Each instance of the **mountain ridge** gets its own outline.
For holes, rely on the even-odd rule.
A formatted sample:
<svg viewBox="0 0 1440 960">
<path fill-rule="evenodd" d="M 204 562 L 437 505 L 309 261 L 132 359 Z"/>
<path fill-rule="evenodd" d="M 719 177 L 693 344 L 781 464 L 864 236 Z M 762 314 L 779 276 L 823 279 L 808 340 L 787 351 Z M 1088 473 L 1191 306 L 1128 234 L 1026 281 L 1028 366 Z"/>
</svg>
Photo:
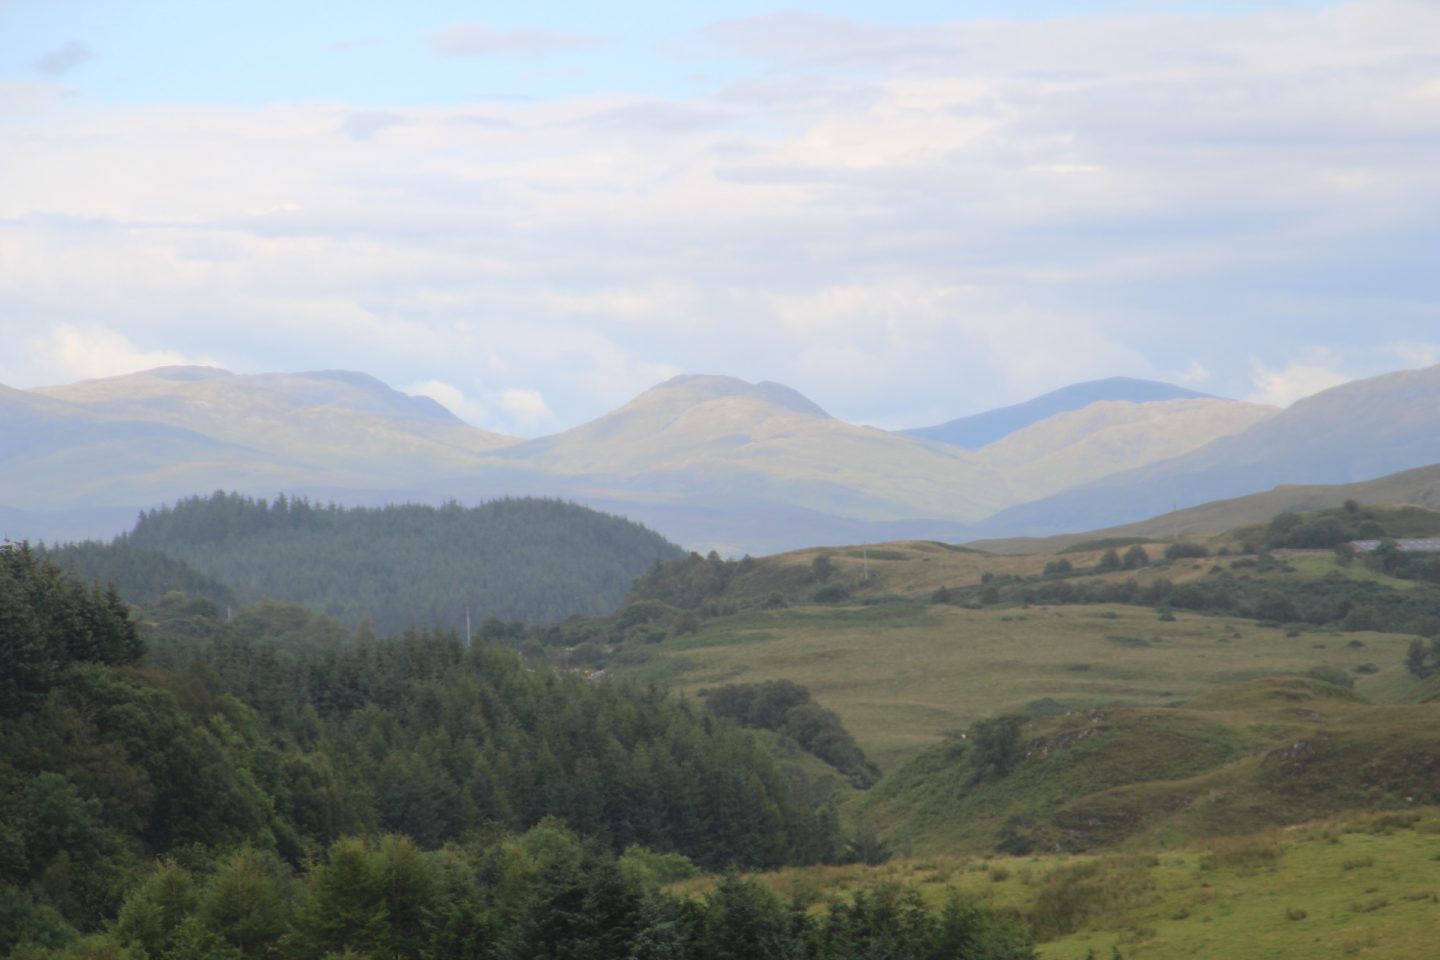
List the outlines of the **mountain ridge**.
<svg viewBox="0 0 1440 960">
<path fill-rule="evenodd" d="M 1328 484 L 1361 482 L 1440 462 L 1440 365 L 1416 370 L 1403 370 L 1338 385 L 1306 398 L 1240 434 L 1226 437 L 1174 458 L 1107 477 L 1043 499 L 1002 510 L 978 526 L 978 536 L 1048 536 L 1074 529 L 1073 517 L 1084 517 L 1085 529 L 1133 523 L 1171 510 L 1242 496 L 1286 484 Z"/>
<path fill-rule="evenodd" d="M 906 429 L 896 432 L 970 449 L 980 449 L 1026 427 L 1057 414 L 1078 410 L 1097 402 L 1122 401 L 1137 403 L 1181 399 L 1221 399 L 1200 392 L 1158 381 L 1121 377 L 1113 377 L 1069 385 L 1020 403 L 984 411 L 930 426 Z"/>
</svg>

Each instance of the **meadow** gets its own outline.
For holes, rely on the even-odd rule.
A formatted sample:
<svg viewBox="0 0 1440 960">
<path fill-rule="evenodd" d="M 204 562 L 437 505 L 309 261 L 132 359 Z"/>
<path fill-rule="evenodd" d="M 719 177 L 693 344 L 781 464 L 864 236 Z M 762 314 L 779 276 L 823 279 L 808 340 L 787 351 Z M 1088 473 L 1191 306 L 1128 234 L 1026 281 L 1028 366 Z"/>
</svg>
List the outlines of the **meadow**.
<svg viewBox="0 0 1440 960">
<path fill-rule="evenodd" d="M 901 857 L 876 868 L 857 865 L 785 869 L 757 876 L 780 897 L 823 911 L 827 900 L 882 881 L 916 886 L 930 903 L 941 904 L 952 894 L 1024 916 L 1037 931 L 1043 960 L 1169 960 L 1198 957 L 1232 960 L 1346 960 L 1353 957 L 1428 960 L 1436 955 L 1436 932 L 1440 927 L 1440 809 L 1430 807 L 1399 813 L 1357 813 L 1294 827 L 1164 851 L 1093 855 Z M 678 890 L 698 894 L 715 881 L 704 878 L 679 885 Z"/>
<path fill-rule="evenodd" d="M 1022 607 L 974 609 L 900 599 L 868 605 L 806 605 L 708 620 L 695 633 L 643 648 L 625 670 L 642 681 L 661 680 L 691 695 L 723 683 L 792 679 L 807 686 L 819 702 L 836 711 L 872 760 L 890 773 L 925 749 L 985 717 L 1008 712 L 1060 713 L 1104 706 L 1175 705 L 1220 686 L 1274 674 L 1303 674 L 1314 667 L 1331 666 L 1356 679 L 1356 692 L 1383 701 L 1401 700 L 1416 685 L 1402 664 L 1411 636 L 1258 626 L 1254 621 L 1178 613 L 1165 620 L 1152 609 L 1125 605 Z"/>
</svg>

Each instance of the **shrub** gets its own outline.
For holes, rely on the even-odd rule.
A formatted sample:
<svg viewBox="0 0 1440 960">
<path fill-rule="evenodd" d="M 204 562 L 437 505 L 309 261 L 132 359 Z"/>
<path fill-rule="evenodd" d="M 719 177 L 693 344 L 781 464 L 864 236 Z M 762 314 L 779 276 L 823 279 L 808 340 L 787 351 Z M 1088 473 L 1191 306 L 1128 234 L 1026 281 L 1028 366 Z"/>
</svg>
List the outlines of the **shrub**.
<svg viewBox="0 0 1440 960">
<path fill-rule="evenodd" d="M 1181 541 L 1169 545 L 1164 552 L 1165 559 L 1173 561 L 1179 559 L 1202 558 L 1208 557 L 1210 553 L 1208 549 L 1202 545 L 1194 543 Z"/>
</svg>

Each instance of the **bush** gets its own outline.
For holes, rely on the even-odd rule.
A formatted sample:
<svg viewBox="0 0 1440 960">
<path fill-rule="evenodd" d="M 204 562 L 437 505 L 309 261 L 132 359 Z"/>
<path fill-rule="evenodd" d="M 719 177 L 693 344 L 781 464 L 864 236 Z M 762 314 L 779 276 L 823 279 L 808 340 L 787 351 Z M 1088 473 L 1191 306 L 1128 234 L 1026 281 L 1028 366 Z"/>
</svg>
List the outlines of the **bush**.
<svg viewBox="0 0 1440 960">
<path fill-rule="evenodd" d="M 1340 668 L 1329 665 L 1321 665 L 1309 669 L 1305 675 L 1347 689 L 1355 687 L 1355 679 Z"/>
<path fill-rule="evenodd" d="M 1209 549 L 1199 544 L 1183 541 L 1170 544 L 1166 549 L 1164 555 L 1166 560 L 1173 560 L 1192 558 L 1204 558 L 1210 556 Z"/>
</svg>

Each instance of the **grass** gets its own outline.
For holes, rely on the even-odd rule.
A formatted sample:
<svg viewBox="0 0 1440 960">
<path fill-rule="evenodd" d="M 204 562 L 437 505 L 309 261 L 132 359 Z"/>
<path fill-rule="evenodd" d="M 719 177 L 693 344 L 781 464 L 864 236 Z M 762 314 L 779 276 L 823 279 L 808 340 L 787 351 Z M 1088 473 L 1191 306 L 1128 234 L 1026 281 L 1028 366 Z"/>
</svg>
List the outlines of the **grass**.
<svg viewBox="0 0 1440 960">
<path fill-rule="evenodd" d="M 981 718 L 1052 700 L 1051 712 L 1120 705 L 1166 705 L 1188 700 L 1222 685 L 1277 673 L 1303 673 L 1314 666 L 1331 665 L 1357 677 L 1357 689 L 1399 699 L 1410 686 L 1402 662 L 1410 636 L 1305 632 L 1290 638 L 1285 630 L 1258 627 L 1253 621 L 1180 614 L 1171 622 L 1161 621 L 1152 609 L 1124 605 L 970 609 L 912 601 L 865 606 L 801 606 L 705 621 L 698 632 L 639 650 L 624 670 L 644 681 L 658 680 L 689 693 L 723 683 L 789 679 L 806 685 L 824 706 L 836 710 L 867 754 L 889 773 L 954 731 L 964 730 Z M 1379 672 L 1362 677 L 1354 668 L 1375 663 Z M 1363 638 L 1363 648 L 1347 645 L 1355 637 Z"/>
<path fill-rule="evenodd" d="M 900 859 L 876 868 L 858 866 L 795 868 L 759 876 L 781 896 L 822 910 L 825 899 L 885 880 L 916 886 L 930 903 L 941 904 L 950 892 L 1026 916 L 1043 937 L 1038 953 L 1044 960 L 1081 960 L 1088 955 L 1110 958 L 1115 947 L 1129 960 L 1212 957 L 1240 960 L 1383 958 L 1387 960 L 1427 960 L 1435 955 L 1435 933 L 1440 923 L 1440 809 L 1426 808 L 1400 815 L 1361 814 L 1195 847 L 1120 855 L 999 857 L 942 856 Z M 714 881 L 702 878 L 678 888 L 698 893 Z"/>
<path fill-rule="evenodd" d="M 895 848 L 913 852 L 1136 849 L 1253 832 L 1356 809 L 1403 809 L 1414 804 L 1440 803 L 1440 704 L 1375 705 L 1362 702 L 1343 689 L 1310 679 L 1273 677 L 1212 691 L 1179 708 L 1113 708 L 1032 721 L 1022 731 L 1024 759 L 1002 777 L 978 763 L 980 747 L 961 740 L 927 751 L 857 800 L 855 814 L 884 827 L 881 832 Z"/>
</svg>

